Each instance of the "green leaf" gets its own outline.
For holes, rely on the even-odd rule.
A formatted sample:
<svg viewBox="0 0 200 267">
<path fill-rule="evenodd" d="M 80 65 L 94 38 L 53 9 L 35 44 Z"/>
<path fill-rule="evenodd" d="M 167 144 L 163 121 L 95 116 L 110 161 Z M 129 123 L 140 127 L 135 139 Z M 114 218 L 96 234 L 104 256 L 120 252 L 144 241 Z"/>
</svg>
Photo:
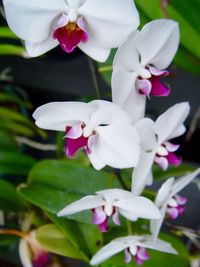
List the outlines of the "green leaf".
<svg viewBox="0 0 200 267">
<path fill-rule="evenodd" d="M 6 119 L 15 121 L 21 123 L 25 124 L 29 126 L 33 127 L 33 125 L 32 121 L 20 113 L 19 111 L 15 110 L 11 110 L 7 108 L 1 107 L 0 108 L 0 119 L 7 117 L 6 118 Z"/>
<path fill-rule="evenodd" d="M 19 212 L 24 211 L 27 209 L 27 205 L 16 192 L 16 188 L 11 184 L 3 180 L 0 180 L 0 210 L 2 210 L 8 212 L 12 211 L 13 212 Z"/>
<path fill-rule="evenodd" d="M 7 55 L 23 56 L 25 55 L 25 49 L 19 46 L 7 44 L 1 44 L 0 47 L 0 55 L 4 56 Z"/>
<path fill-rule="evenodd" d="M 187 9 L 184 9 L 184 11 L 179 9 L 179 4 L 177 4 L 177 7 L 171 5 L 171 2 L 169 2 L 167 10 L 170 17 L 171 18 L 179 22 L 181 34 L 181 44 L 186 48 L 193 54 L 199 58 L 200 58 L 200 47 L 199 45 L 200 41 L 200 37 L 199 33 L 196 28 L 192 26 L 192 23 L 186 18 L 185 14 L 187 13 L 191 13 L 189 16 L 192 17 L 191 8 L 190 5 L 191 0 L 189 3 L 188 1 Z M 164 17 L 164 14 L 161 8 L 161 1 L 159 0 L 155 0 L 151 1 L 147 0 L 136 0 L 136 3 L 140 9 L 144 12 L 145 15 L 152 19 L 156 19 Z M 196 11 L 198 7 L 196 5 Z M 173 2 L 177 0 L 172 1 Z M 198 14 L 195 15 L 198 16 Z"/>
<path fill-rule="evenodd" d="M 17 144 L 13 136 L 8 134 L 7 132 L 1 131 L 0 132 L 0 150 L 6 150 L 17 151 L 18 147 L 17 149 Z"/>
<path fill-rule="evenodd" d="M 200 14 L 196 11 L 199 10 L 200 10 L 200 1 L 198 0 L 178 0 L 174 0 L 170 2 L 170 5 L 182 15 L 199 34 L 200 32 L 199 15 Z"/>
<path fill-rule="evenodd" d="M 69 163 L 68 161 L 54 160 L 47 160 L 37 164 L 32 170 L 28 178 L 28 184 L 22 187 L 20 191 L 21 195 L 25 197 L 29 201 L 35 205 L 51 213 L 55 214 L 67 205 L 76 200 L 77 200 L 86 195 L 93 194 L 97 191 L 105 189 L 111 187 L 111 175 L 102 171 L 96 171 L 89 167 L 80 166 L 74 163 Z M 81 222 L 90 223 L 92 214 L 90 211 L 74 215 L 69 217 Z M 112 186 L 120 186 L 115 182 Z"/>
<path fill-rule="evenodd" d="M 16 134 L 22 135 L 28 137 L 33 137 L 35 134 L 34 130 L 29 127 L 25 125 L 20 124 L 14 121 L 9 120 L 4 117 L 5 118 L 1 118 L 0 130 L 1 129 L 5 131 L 11 131 Z"/>
<path fill-rule="evenodd" d="M 23 106 L 27 108 L 31 108 L 33 106 L 27 101 L 25 101 L 16 96 L 8 94 L 4 92 L 0 92 L 0 103 L 6 104 L 4 103 L 10 103 L 17 104 Z"/>
<path fill-rule="evenodd" d="M 0 174 L 6 174 L 23 175 L 21 176 L 27 175 L 30 169 L 36 161 L 31 157 L 27 155 L 19 153 L 20 152 L 6 151 L 2 151 L 4 150 L 0 151 Z"/>
<path fill-rule="evenodd" d="M 7 247 L 5 248 L 12 246 L 12 245 L 17 243 L 19 239 L 20 238 L 14 237 L 16 236 L 4 235 L 0 235 L 0 248 L 2 248 Z"/>
<path fill-rule="evenodd" d="M 65 256 L 70 258 L 79 259 L 87 261 L 87 258 L 81 253 L 82 252 L 77 250 L 65 235 L 56 225 L 50 224 L 49 225 L 45 225 L 39 228 L 36 232 L 36 237 L 39 242 L 44 248 L 50 252 L 60 255 Z"/>
<path fill-rule="evenodd" d="M 176 64 L 187 71 L 191 72 L 195 74 L 200 74 L 200 60 L 193 56 L 192 54 L 182 47 L 180 47 L 178 51 L 178 52 L 175 57 L 174 62 Z"/>
<path fill-rule="evenodd" d="M 0 29 L 0 38 L 7 38 L 18 39 L 18 37 L 7 27 L 1 26 Z"/>
<path fill-rule="evenodd" d="M 81 250 L 87 257 L 91 257 L 94 253 L 96 253 L 101 246 L 103 241 L 102 238 L 102 234 L 96 226 L 91 224 L 90 225 L 86 224 L 79 223 L 65 218 L 59 218 L 51 213 L 47 213 L 47 215 L 52 221 L 55 224 L 66 234 L 66 236 L 72 243 L 77 250 Z"/>
</svg>

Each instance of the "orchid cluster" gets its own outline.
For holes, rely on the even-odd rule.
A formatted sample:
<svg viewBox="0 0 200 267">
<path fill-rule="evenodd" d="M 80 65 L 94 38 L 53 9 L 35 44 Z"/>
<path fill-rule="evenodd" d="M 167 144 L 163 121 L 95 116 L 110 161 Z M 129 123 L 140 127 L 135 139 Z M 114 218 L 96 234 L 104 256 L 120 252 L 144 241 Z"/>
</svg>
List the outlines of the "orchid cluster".
<svg viewBox="0 0 200 267">
<path fill-rule="evenodd" d="M 4 7 L 9 27 L 24 41 L 28 54 L 32 57 L 41 55 L 60 44 L 63 50 L 68 53 L 73 52 L 77 46 L 91 58 L 100 62 L 105 62 L 113 48 L 118 48 L 113 62 L 112 85 L 112 101 L 100 100 L 94 100 L 88 103 L 78 102 L 57 102 L 49 103 L 38 108 L 33 115 L 38 127 L 49 130 L 62 131 L 66 140 L 66 156 L 73 159 L 79 149 L 84 149 L 92 165 L 97 171 L 107 166 L 117 169 L 132 168 L 132 184 L 130 190 L 118 188 L 105 189 L 84 197 L 70 204 L 58 212 L 58 216 L 68 216 L 82 211 L 90 210 L 93 215 L 92 223 L 98 226 L 101 232 L 109 231 L 110 218 L 116 226 L 121 226 L 121 216 L 129 221 L 134 222 L 141 218 L 150 220 L 149 232 L 142 235 L 131 235 L 115 239 L 101 249 L 91 260 L 91 265 L 97 265 L 123 250 L 125 254 L 125 262 L 130 263 L 132 256 L 138 265 L 149 259 L 148 249 L 175 254 L 176 250 L 168 243 L 158 238 L 161 227 L 166 217 L 175 219 L 184 212 L 187 199 L 177 194 L 200 173 L 200 169 L 177 180 L 172 177 L 163 184 L 158 192 L 154 202 L 143 195 L 146 185 L 152 185 L 154 179 L 152 171 L 153 164 L 157 164 L 165 172 L 170 165 L 179 166 L 182 160 L 176 153 L 180 145 L 174 144 L 171 140 L 184 134 L 186 130 L 184 122 L 189 113 L 190 108 L 187 102 L 177 104 L 167 110 L 155 120 L 145 117 L 146 103 L 152 96 L 165 97 L 170 94 L 170 87 L 164 84 L 161 79 L 169 75 L 168 67 L 171 63 L 177 51 L 179 43 L 179 27 L 175 21 L 164 19 L 159 19 L 146 24 L 141 30 L 137 29 L 140 23 L 138 13 L 133 0 L 9 0 L 4 0 Z"/>
</svg>

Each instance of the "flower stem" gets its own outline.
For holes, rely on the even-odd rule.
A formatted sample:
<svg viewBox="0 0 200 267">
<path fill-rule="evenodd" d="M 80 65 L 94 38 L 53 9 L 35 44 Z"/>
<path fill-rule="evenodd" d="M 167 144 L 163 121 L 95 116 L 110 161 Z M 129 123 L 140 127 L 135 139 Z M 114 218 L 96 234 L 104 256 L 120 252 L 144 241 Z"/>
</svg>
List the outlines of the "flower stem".
<svg viewBox="0 0 200 267">
<path fill-rule="evenodd" d="M 101 99 L 100 89 L 98 81 L 97 76 L 98 71 L 94 61 L 90 58 L 88 56 L 88 60 L 90 69 L 92 76 L 93 81 L 96 93 L 97 98 L 100 99 Z"/>
<path fill-rule="evenodd" d="M 124 181 L 120 171 L 119 169 L 114 169 L 115 176 L 116 176 L 122 188 L 126 190 L 130 190 L 129 189 Z"/>
<path fill-rule="evenodd" d="M 26 236 L 26 234 L 20 231 L 13 229 L 0 229 L 0 236 L 1 234 L 6 235 L 13 235 L 21 238 L 25 238 Z"/>
<path fill-rule="evenodd" d="M 130 221 L 127 220 L 126 222 L 127 226 L 128 232 L 129 235 L 133 235 L 132 225 Z"/>
</svg>

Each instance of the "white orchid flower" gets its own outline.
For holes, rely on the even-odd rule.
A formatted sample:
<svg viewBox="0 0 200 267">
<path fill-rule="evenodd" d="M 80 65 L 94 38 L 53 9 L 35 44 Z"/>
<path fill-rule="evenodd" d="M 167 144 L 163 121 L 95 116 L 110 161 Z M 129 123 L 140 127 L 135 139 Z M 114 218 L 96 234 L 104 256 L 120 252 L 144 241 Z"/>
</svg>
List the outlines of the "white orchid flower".
<svg viewBox="0 0 200 267">
<path fill-rule="evenodd" d="M 129 236 L 115 239 L 98 251 L 92 258 L 90 262 L 91 265 L 99 265 L 99 264 L 122 251 L 125 251 L 125 262 L 128 263 L 131 261 L 131 256 L 133 256 L 135 260 L 138 265 L 142 265 L 143 261 L 149 260 L 149 256 L 146 250 L 147 249 L 151 249 L 159 251 L 173 254 L 177 254 L 176 250 L 168 243 L 164 241 L 157 239 L 156 242 L 152 241 L 152 237 L 148 235 L 144 235 L 146 236 Z"/>
<path fill-rule="evenodd" d="M 145 25 L 141 31 L 135 31 L 129 36 L 127 40 L 118 50 L 114 59 L 112 81 L 112 90 L 113 102 L 122 106 L 132 117 L 135 122 L 137 119 L 144 117 L 146 102 L 146 96 L 149 97 L 152 95 L 157 96 L 165 96 L 169 95 L 170 91 L 169 87 L 160 82 L 160 78 L 169 75 L 169 73 L 166 69 L 172 61 L 178 48 L 179 40 L 179 29 L 177 24 L 175 21 L 163 19 L 155 20 Z"/>
<path fill-rule="evenodd" d="M 22 263 L 23 267 L 33 267 L 37 266 L 44 267 L 48 266 L 49 260 L 49 256 L 48 252 L 43 249 L 40 245 L 36 239 L 35 235 L 35 231 L 30 232 L 30 233 L 20 240 L 19 247 L 19 253 L 20 259 Z"/>
<path fill-rule="evenodd" d="M 160 209 L 161 215 L 160 219 L 156 220 L 152 220 L 150 226 L 151 232 L 155 240 L 157 238 L 164 220 L 166 213 L 170 219 L 175 219 L 184 212 L 185 208 L 185 205 L 188 199 L 177 194 L 184 188 L 195 178 L 200 174 L 200 168 L 195 171 L 191 173 L 176 180 L 174 178 L 170 178 L 163 184 L 158 192 L 155 202 L 156 206 Z"/>
<path fill-rule="evenodd" d="M 108 219 L 112 216 L 113 221 L 116 225 L 120 225 L 119 214 L 120 214 L 129 220 L 135 221 L 139 218 L 151 219 L 152 218 L 159 218 L 160 216 L 159 212 L 157 208 L 149 199 L 142 197 L 136 197 L 130 192 L 125 190 L 119 189 L 109 189 L 96 192 L 96 195 L 87 196 L 79 200 L 74 202 L 63 209 L 58 213 L 58 216 L 66 216 L 74 214 L 81 211 L 90 210 L 94 213 L 92 223 L 98 225 L 101 232 L 106 232 L 108 229 Z"/>
<path fill-rule="evenodd" d="M 72 52 L 77 46 L 88 55 L 98 61 L 105 61 L 109 55 L 111 48 L 118 47 L 124 42 L 130 33 L 138 27 L 139 23 L 139 15 L 133 0 L 44 0 L 3 0 L 7 20 L 10 27 L 14 33 L 24 40 L 29 55 L 33 57 L 38 56 L 50 50 L 55 47 L 60 43 L 63 49 L 67 52 Z"/>
<path fill-rule="evenodd" d="M 184 133 L 186 129 L 183 123 L 188 115 L 190 110 L 189 104 L 187 102 L 183 102 L 175 105 L 170 108 L 160 116 L 158 118 L 155 122 L 149 119 L 145 118 L 137 122 L 135 125 L 136 128 L 140 134 L 142 150 L 139 162 L 137 166 L 133 171 L 132 180 L 132 192 L 136 195 L 140 195 L 144 189 L 146 184 L 152 184 L 152 179 L 151 172 L 152 166 L 154 162 L 160 166 L 164 171 L 167 170 L 168 166 L 171 165 L 178 166 L 181 162 L 181 158 L 176 156 L 174 152 L 179 148 L 179 145 L 173 144 L 169 140 L 179 136 L 180 136 Z"/>
<path fill-rule="evenodd" d="M 131 124 L 131 118 L 117 105 L 107 101 L 97 100 L 89 103 L 75 102 L 55 102 L 44 105 L 38 108 L 33 115 L 36 121 L 36 125 L 41 128 L 51 130 L 62 131 L 66 131 L 66 153 L 68 157 L 72 157 L 78 149 L 85 148 L 87 154 L 93 166 L 98 170 L 102 168 L 106 165 L 116 168 L 127 168 L 135 166 L 138 163 L 140 154 L 140 138 L 135 128 Z"/>
</svg>

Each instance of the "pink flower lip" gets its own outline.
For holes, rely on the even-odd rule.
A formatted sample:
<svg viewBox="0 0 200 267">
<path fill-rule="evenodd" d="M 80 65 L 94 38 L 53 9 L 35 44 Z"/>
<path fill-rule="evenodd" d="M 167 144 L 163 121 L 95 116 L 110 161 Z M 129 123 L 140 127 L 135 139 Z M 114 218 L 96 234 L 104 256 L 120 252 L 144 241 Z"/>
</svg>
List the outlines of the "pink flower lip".
<svg viewBox="0 0 200 267">
<path fill-rule="evenodd" d="M 136 253 L 133 255 L 133 253 L 131 253 L 131 249 L 129 248 L 128 247 L 125 251 L 125 261 L 126 263 L 130 263 L 131 261 L 131 255 L 133 256 L 135 260 L 137 264 L 138 265 L 142 265 L 144 261 L 148 260 L 150 258 L 148 253 L 146 249 L 142 247 L 138 247 L 135 249 L 137 249 Z"/>
<path fill-rule="evenodd" d="M 72 22 L 68 21 L 66 25 L 60 24 L 60 28 L 59 26 L 54 30 L 53 34 L 53 38 L 58 40 L 58 41 L 65 52 L 69 53 L 73 52 L 76 47 L 82 42 L 83 43 L 87 43 L 89 39 L 89 35 L 87 31 L 85 30 L 83 18 L 81 17 L 79 17 L 77 21 L 78 22 Z"/>
<path fill-rule="evenodd" d="M 92 223 L 98 225 L 99 227 L 100 232 L 105 233 L 103 232 L 107 232 L 109 228 L 108 226 L 109 216 L 105 213 L 103 205 L 102 207 L 97 207 L 99 208 L 92 209 L 93 214 L 93 218 Z M 114 207 L 113 206 L 113 210 L 111 215 L 114 223 L 117 225 L 120 225 L 118 209 Z"/>
<path fill-rule="evenodd" d="M 173 144 L 169 142 L 165 142 L 160 146 L 162 147 L 167 151 L 166 155 L 160 155 L 158 152 L 155 156 L 154 162 L 157 164 L 165 171 L 167 170 L 169 165 L 172 165 L 177 167 L 181 164 L 182 160 L 180 156 L 179 158 L 174 152 L 179 149 L 180 146 L 175 144 Z"/>
<path fill-rule="evenodd" d="M 185 205 L 187 202 L 187 198 L 183 197 L 179 195 L 175 195 L 175 196 L 171 198 L 167 206 L 167 215 L 169 218 L 173 220 L 177 218 L 185 212 Z"/>
<path fill-rule="evenodd" d="M 33 267 L 47 267 L 49 262 L 49 254 L 44 252 L 42 253 L 40 253 L 37 257 L 37 258 L 33 260 Z"/>
<path fill-rule="evenodd" d="M 159 97 L 164 96 L 168 96 L 170 93 L 170 88 L 164 84 L 160 81 L 160 78 L 163 77 L 169 76 L 170 73 L 166 70 L 160 70 L 152 66 L 149 66 L 145 68 L 148 69 L 151 74 L 151 77 L 147 79 L 144 79 L 141 77 L 138 78 L 137 81 L 138 92 L 143 95 L 146 95 L 149 99 L 150 97 L 151 96 L 157 96 Z"/>
<path fill-rule="evenodd" d="M 67 157 L 72 158 L 76 153 L 79 149 L 83 148 L 85 149 L 87 154 L 93 153 L 92 152 L 92 150 L 96 140 L 96 132 L 94 131 L 91 136 L 87 137 L 84 137 L 83 134 L 83 130 L 85 126 L 84 124 L 79 123 L 73 126 L 67 126 L 66 129 L 66 153 Z"/>
</svg>

